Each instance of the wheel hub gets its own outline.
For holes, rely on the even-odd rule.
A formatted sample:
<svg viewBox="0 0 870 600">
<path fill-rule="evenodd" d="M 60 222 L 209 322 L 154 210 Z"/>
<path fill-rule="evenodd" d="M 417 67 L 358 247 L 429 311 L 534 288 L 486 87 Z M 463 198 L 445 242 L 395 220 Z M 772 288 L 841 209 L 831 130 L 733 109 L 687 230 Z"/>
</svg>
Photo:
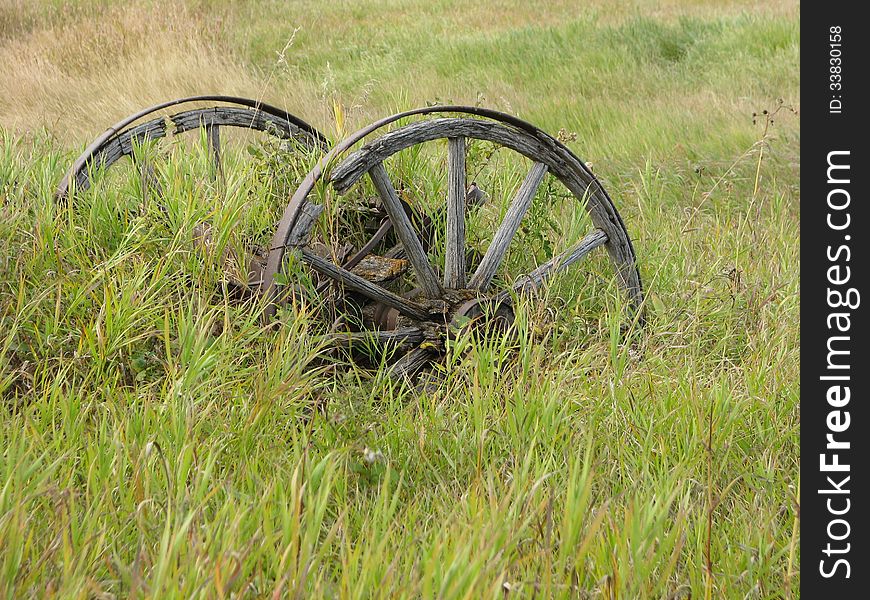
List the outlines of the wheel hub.
<svg viewBox="0 0 870 600">
<path fill-rule="evenodd" d="M 414 321 L 404 316 L 396 309 L 382 304 L 377 304 L 372 314 L 374 323 L 379 329 L 391 330 L 410 325 L 422 326 L 429 331 L 435 330 L 445 338 L 451 333 L 468 331 L 472 328 L 501 333 L 506 332 L 516 319 L 509 301 L 492 296 L 480 295 L 479 291 L 464 289 L 462 290 L 445 290 L 443 298 L 421 302 L 429 311 L 432 318 L 426 322 Z M 419 290 L 415 290 L 408 296 L 419 297 Z"/>
</svg>

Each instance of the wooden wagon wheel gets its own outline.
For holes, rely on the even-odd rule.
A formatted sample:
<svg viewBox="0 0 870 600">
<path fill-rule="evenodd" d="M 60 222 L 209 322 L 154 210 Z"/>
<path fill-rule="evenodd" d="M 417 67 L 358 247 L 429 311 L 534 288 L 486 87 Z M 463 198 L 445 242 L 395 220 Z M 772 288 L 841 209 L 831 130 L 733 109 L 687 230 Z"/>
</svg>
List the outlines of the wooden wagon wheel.
<svg viewBox="0 0 870 600">
<path fill-rule="evenodd" d="M 299 257 L 314 271 L 346 292 L 362 298 L 371 307 L 368 325 L 343 337 L 348 343 L 365 336 L 381 341 L 404 342 L 408 350 L 391 366 L 391 374 L 400 376 L 412 374 L 437 357 L 438 340 L 447 338 L 450 326 L 462 318 L 476 318 L 488 313 L 494 321 L 513 318 L 510 308 L 511 292 L 535 288 L 557 272 L 566 270 L 600 245 L 607 250 L 629 304 L 640 321 L 643 293 L 634 250 L 620 215 L 605 190 L 581 160 L 562 143 L 532 125 L 504 113 L 474 107 L 436 106 L 401 113 L 378 121 L 348 137 L 331 150 L 304 179 L 287 206 L 272 241 L 262 279 L 264 292 L 275 300 L 280 293 L 276 278 L 284 269 L 286 255 L 291 253 Z M 417 282 L 414 291 L 398 291 L 359 270 L 361 258 L 376 245 L 371 242 L 340 264 L 305 245 L 314 219 L 321 211 L 310 196 L 321 179 L 341 195 L 359 184 L 364 175 L 368 175 L 390 220 L 374 237 L 383 236 L 384 229 L 392 228 Z M 564 252 L 550 258 L 500 289 L 491 289 L 494 278 L 547 173 L 555 177 L 588 211 L 595 228 Z M 516 193 L 480 261 L 475 265 L 467 264 L 465 215 L 467 207 L 466 140 L 481 140 L 505 147 L 529 159 L 534 163 Z M 383 163 L 403 150 L 438 139 L 448 139 L 445 257 L 443 265 L 433 265 L 421 238 Z M 423 115 L 427 116 L 382 134 L 354 152 L 348 153 L 361 140 L 397 121 Z M 276 308 L 273 302 L 266 311 L 271 318 Z"/>
<path fill-rule="evenodd" d="M 220 170 L 222 161 L 221 128 L 229 127 L 260 131 L 279 138 L 292 139 L 304 149 L 326 151 L 327 139 L 313 127 L 301 119 L 279 108 L 251 99 L 218 95 L 201 95 L 172 100 L 149 107 L 125 118 L 109 128 L 92 142 L 73 163 L 60 182 L 56 192 L 56 199 L 65 200 L 73 189 L 83 191 L 91 187 L 91 176 L 95 171 L 109 169 L 125 156 L 134 156 L 134 145 L 150 140 L 197 131 L 202 127 L 206 129 L 207 142 L 216 167 Z M 137 165 L 143 178 L 153 180 L 154 176 L 147 165 Z M 169 115 L 165 114 L 168 109 L 180 110 Z"/>
</svg>

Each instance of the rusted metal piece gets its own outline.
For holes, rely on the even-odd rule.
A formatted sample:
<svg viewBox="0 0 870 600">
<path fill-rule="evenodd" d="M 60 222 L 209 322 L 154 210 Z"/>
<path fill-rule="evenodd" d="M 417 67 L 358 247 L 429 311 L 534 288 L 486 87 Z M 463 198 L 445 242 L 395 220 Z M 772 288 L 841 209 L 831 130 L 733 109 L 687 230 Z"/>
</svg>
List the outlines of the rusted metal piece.
<svg viewBox="0 0 870 600">
<path fill-rule="evenodd" d="M 451 325 L 462 332 L 470 327 L 478 326 L 481 322 L 485 322 L 487 329 L 503 333 L 507 331 L 514 321 L 515 317 L 512 307 L 506 299 L 474 298 L 463 303 L 456 308 L 451 317 Z"/>
<path fill-rule="evenodd" d="M 435 351 L 422 345 L 405 354 L 396 362 L 390 367 L 387 373 L 390 378 L 400 380 L 412 377 L 418 373 L 430 363 L 436 355 Z"/>
<path fill-rule="evenodd" d="M 214 126 L 232 126 L 258 130 L 296 139 L 306 147 L 322 149 L 325 153 L 329 143 L 326 137 L 312 126 L 300 118 L 284 110 L 256 100 L 241 97 L 218 95 L 200 95 L 176 99 L 151 106 L 127 117 L 108 128 L 87 147 L 72 164 L 59 184 L 55 196 L 57 200 L 65 200 L 74 181 L 77 189 L 86 189 L 90 184 L 88 173 L 95 167 L 108 167 L 121 157 L 132 154 L 134 143 L 140 143 L 147 139 L 159 139 L 167 134 L 167 119 L 159 117 L 137 125 L 133 124 L 148 116 L 168 108 L 191 103 L 220 102 L 221 106 L 185 111 L 168 117 L 169 122 L 175 125 L 175 134 L 205 126 L 210 129 Z"/>
</svg>

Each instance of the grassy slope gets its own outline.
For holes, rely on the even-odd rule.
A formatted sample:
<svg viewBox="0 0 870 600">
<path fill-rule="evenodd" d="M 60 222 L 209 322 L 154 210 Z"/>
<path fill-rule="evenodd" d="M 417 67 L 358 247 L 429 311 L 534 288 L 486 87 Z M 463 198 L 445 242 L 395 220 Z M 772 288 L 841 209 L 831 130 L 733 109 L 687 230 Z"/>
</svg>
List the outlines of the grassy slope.
<svg viewBox="0 0 870 600">
<path fill-rule="evenodd" d="M 545 12 L 529 2 L 342 2 L 326 13 L 319 3 L 189 1 L 183 10 L 161 1 L 120 8 L 93 1 L 29 3 L 5 0 L 0 6 L 0 333 L 0 593 L 17 596 L 53 590 L 62 595 L 264 595 L 295 590 L 347 596 L 498 596 L 506 585 L 523 596 L 572 596 L 576 586 L 590 597 L 779 597 L 795 594 L 800 557 L 796 521 L 798 474 L 798 118 L 781 109 L 767 135 L 751 113 L 799 102 L 797 9 L 789 2 L 758 12 L 736 3 L 558 3 Z M 260 330 L 255 306 L 231 307 L 212 295 L 215 271 L 207 256 L 190 256 L 191 226 L 208 211 L 215 190 L 176 178 L 170 227 L 137 217 L 116 219 L 115 203 L 135 196 L 135 188 L 103 189 L 82 206 L 54 207 L 50 191 L 77 148 L 113 120 L 153 101 L 205 90 L 262 96 L 305 117 L 335 137 L 374 116 L 436 100 L 479 102 L 513 112 L 550 130 L 577 132 L 573 147 L 606 182 L 634 238 L 649 291 L 651 319 L 638 362 L 620 338 L 617 313 L 590 298 L 583 276 L 563 282 L 548 301 L 555 310 L 534 326 L 521 326 L 521 349 L 513 353 L 497 342 L 473 346 L 435 391 L 423 395 L 356 372 L 328 378 L 302 368 L 313 349 L 306 315 L 288 315 L 280 333 Z M 240 207 L 248 197 L 241 181 L 213 216 L 224 232 L 251 226 Z"/>
</svg>

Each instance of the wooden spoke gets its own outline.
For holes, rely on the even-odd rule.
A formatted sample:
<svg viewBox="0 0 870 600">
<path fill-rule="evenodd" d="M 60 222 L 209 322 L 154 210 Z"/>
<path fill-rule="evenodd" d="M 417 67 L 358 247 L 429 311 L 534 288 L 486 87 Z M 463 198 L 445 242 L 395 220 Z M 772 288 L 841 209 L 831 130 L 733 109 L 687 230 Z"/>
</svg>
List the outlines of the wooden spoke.
<svg viewBox="0 0 870 600">
<path fill-rule="evenodd" d="M 382 163 L 377 163 L 369 171 L 369 175 L 378 192 L 398 237 L 404 248 L 408 259 L 415 271 L 419 283 L 424 295 L 430 298 L 436 298 L 441 296 L 442 290 L 436 275 L 431 265 L 421 242 L 414 230 L 413 224 L 405 211 L 397 194 Z"/>
<path fill-rule="evenodd" d="M 206 133 L 209 150 L 217 173 L 222 174 L 220 127 L 218 124 L 211 124 L 206 126 Z"/>
<path fill-rule="evenodd" d="M 345 269 L 340 267 L 304 248 L 301 251 L 303 260 L 319 273 L 334 280 L 347 288 L 357 292 L 371 299 L 396 309 L 403 314 L 419 321 L 430 320 L 427 312 L 412 302 Z"/>
<path fill-rule="evenodd" d="M 373 341 L 381 345 L 398 344 L 420 344 L 424 339 L 423 331 L 417 327 L 403 327 L 392 330 L 380 330 L 356 332 L 338 333 L 331 334 L 327 336 L 327 340 L 330 345 L 347 348 L 360 344 L 365 344 Z"/>
<path fill-rule="evenodd" d="M 290 246 L 301 246 L 306 245 L 310 241 L 311 233 L 316 223 L 317 219 L 324 210 L 324 206 L 310 201 L 304 204 L 302 208 L 299 216 L 288 238 L 287 244 Z"/>
<path fill-rule="evenodd" d="M 154 167 L 146 158 L 140 161 L 136 161 L 136 165 L 138 169 L 143 201 L 146 203 L 151 199 L 152 192 L 157 199 L 162 199 L 162 189 L 155 173 Z"/>
<path fill-rule="evenodd" d="M 389 377 L 395 379 L 401 379 L 412 376 L 418 372 L 431 362 L 434 356 L 431 350 L 421 347 L 417 347 L 407 353 L 391 366 L 388 372 Z"/>
<path fill-rule="evenodd" d="M 490 284 L 505 256 L 512 240 L 524 216 L 530 207 L 538 188 L 547 172 L 547 166 L 541 162 L 536 162 L 521 185 L 509 208 L 505 217 L 495 234 L 482 260 L 469 283 L 469 287 L 486 290 Z"/>
<path fill-rule="evenodd" d="M 465 287 L 465 210 L 466 188 L 466 171 L 465 156 L 466 148 L 465 137 L 448 138 L 448 186 L 445 261 L 443 280 L 444 287 L 457 289 Z"/>
<path fill-rule="evenodd" d="M 600 229 L 596 229 L 588 234 L 570 249 L 544 263 L 531 272 L 517 279 L 513 287 L 514 292 L 528 291 L 538 288 L 548 277 L 554 274 L 566 271 L 571 265 L 580 260 L 596 248 L 605 244 L 608 240 L 607 234 Z M 508 298 L 510 293 L 506 290 L 499 293 L 496 298 L 500 301 Z"/>
</svg>

